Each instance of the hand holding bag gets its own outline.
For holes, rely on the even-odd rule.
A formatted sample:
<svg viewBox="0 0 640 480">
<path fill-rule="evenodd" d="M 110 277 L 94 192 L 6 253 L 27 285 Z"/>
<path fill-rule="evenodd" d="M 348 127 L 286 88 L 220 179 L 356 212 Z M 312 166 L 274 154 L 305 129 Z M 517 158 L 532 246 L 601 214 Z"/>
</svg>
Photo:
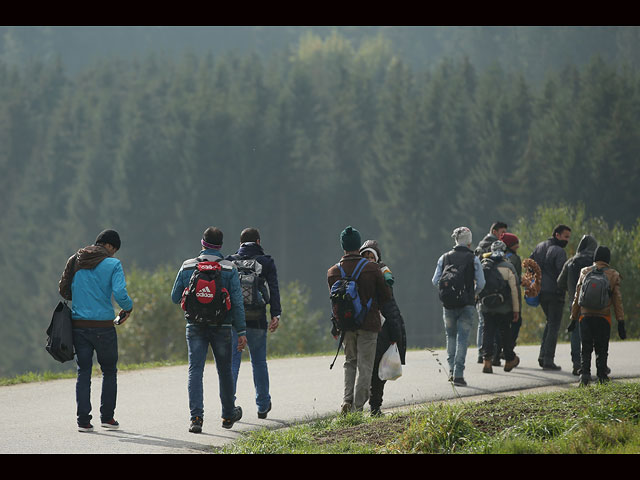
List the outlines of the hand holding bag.
<svg viewBox="0 0 640 480">
<path fill-rule="evenodd" d="M 378 375 L 381 380 L 395 380 L 402 375 L 402 366 L 397 344 L 393 343 L 386 351 L 381 358 L 378 370 Z"/>
</svg>

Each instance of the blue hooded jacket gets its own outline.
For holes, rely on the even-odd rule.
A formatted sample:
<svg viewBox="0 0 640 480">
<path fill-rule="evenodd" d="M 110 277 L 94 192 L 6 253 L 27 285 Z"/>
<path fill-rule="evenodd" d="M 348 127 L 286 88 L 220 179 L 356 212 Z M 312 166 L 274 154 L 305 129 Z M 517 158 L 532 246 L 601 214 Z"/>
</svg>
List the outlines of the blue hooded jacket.
<svg viewBox="0 0 640 480">
<path fill-rule="evenodd" d="M 255 258 L 262 266 L 262 271 L 261 276 L 266 279 L 269 288 L 270 298 L 269 303 L 271 318 L 282 314 L 281 307 L 276 265 L 272 257 L 265 254 L 263 248 L 258 244 L 254 242 L 246 242 L 242 243 L 236 254 L 243 257 Z M 266 316 L 266 306 L 262 315 L 257 321 L 248 321 L 247 327 L 266 329 L 268 324 Z M 227 260 L 232 260 L 234 256 L 227 256 Z"/>
<path fill-rule="evenodd" d="M 222 326 L 233 326 L 240 337 L 246 335 L 246 327 L 242 291 L 237 270 L 234 266 L 231 270 L 222 270 L 222 285 L 229 291 L 231 302 L 231 310 L 225 321 Z M 180 303 L 184 289 L 188 286 L 193 270 L 184 268 L 193 258 L 185 261 L 177 274 L 171 294 L 172 301 L 177 304 Z M 197 257 L 205 255 L 218 257 L 222 262 L 224 258 L 220 251 L 213 249 L 203 249 Z"/>
</svg>

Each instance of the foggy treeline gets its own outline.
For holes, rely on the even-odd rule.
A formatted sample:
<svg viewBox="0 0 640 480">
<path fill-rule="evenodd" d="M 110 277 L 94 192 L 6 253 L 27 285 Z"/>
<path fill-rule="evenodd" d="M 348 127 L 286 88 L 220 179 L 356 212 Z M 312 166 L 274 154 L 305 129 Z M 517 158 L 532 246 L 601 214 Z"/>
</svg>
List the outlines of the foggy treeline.
<svg viewBox="0 0 640 480">
<path fill-rule="evenodd" d="M 259 227 L 264 248 L 276 260 L 281 284 L 297 280 L 310 289 L 310 306 L 328 323 L 327 269 L 341 257 L 339 233 L 348 224 L 381 243 L 382 257 L 396 275 L 395 293 L 405 319 L 410 346 L 444 345 L 440 308 L 431 279 L 438 256 L 451 246 L 450 232 L 460 224 L 471 227 L 476 245 L 496 219 L 511 224 L 533 216 L 539 206 L 556 204 L 583 205 L 587 214 L 630 229 L 636 225 L 640 204 L 636 191 L 640 176 L 640 77 L 630 52 L 625 63 L 597 56 L 582 64 L 567 63 L 536 80 L 526 70 L 459 57 L 443 58 L 430 68 L 419 67 L 395 51 L 393 41 L 380 35 L 354 41 L 334 31 L 326 36 L 304 34 L 294 46 L 272 51 L 269 57 L 249 52 L 162 54 L 151 52 L 134 58 L 116 57 L 96 58 L 72 74 L 61 60 L 0 63 L 0 298 L 3 312 L 0 324 L 0 375 L 52 367 L 44 348 L 45 331 L 58 298 L 57 284 L 67 258 L 107 227 L 120 231 L 123 246 L 117 255 L 126 269 L 178 268 L 184 259 L 197 255 L 203 230 L 213 224 L 225 233 L 223 254 L 235 253 L 242 228 Z M 540 241 L 550 236 L 550 231 L 539 231 Z"/>
</svg>

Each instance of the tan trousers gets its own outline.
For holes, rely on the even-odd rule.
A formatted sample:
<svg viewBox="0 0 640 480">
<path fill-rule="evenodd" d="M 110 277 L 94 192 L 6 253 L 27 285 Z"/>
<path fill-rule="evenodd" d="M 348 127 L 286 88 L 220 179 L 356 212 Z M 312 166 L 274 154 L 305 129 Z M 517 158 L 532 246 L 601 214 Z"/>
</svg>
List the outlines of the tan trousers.
<svg viewBox="0 0 640 480">
<path fill-rule="evenodd" d="M 344 392 L 343 403 L 351 404 L 354 411 L 362 411 L 364 404 L 369 400 L 371 379 L 375 358 L 377 339 L 378 333 L 364 330 L 358 330 L 345 332 L 344 343 L 345 356 L 344 369 Z"/>
</svg>

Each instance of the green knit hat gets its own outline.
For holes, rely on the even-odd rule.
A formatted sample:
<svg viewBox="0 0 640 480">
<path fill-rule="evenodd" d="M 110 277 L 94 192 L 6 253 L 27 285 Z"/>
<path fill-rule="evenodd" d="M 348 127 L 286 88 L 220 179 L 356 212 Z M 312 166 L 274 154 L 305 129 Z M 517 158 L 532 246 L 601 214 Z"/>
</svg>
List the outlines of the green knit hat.
<svg viewBox="0 0 640 480">
<path fill-rule="evenodd" d="M 361 243 L 361 237 L 359 232 L 354 227 L 348 226 L 341 232 L 340 239 L 342 247 L 344 251 L 358 251 L 360 247 Z"/>
</svg>

